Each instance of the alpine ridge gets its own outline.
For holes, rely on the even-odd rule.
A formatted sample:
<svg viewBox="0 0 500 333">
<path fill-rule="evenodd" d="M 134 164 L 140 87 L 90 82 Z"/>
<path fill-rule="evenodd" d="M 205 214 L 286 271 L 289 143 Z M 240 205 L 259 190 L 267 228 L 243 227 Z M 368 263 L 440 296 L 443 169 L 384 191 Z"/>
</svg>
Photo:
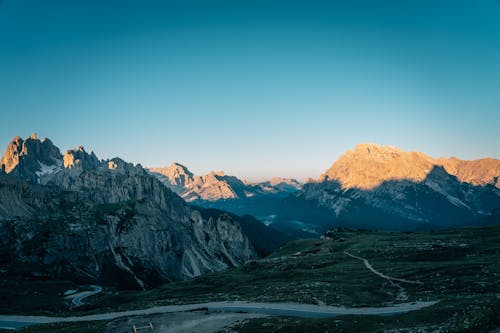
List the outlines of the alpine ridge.
<svg viewBox="0 0 500 333">
<path fill-rule="evenodd" d="M 125 287 L 144 288 L 163 282 L 188 278 L 238 265 L 256 256 L 255 249 L 243 231 L 236 216 L 220 212 L 206 217 L 202 210 L 191 207 L 138 164 L 134 165 L 117 158 L 106 160 L 99 160 L 94 153 L 87 153 L 83 147 L 67 151 L 64 155 L 47 139 L 40 140 L 34 135 L 25 140 L 15 137 L 7 148 L 1 163 L 3 171 L 0 175 L 0 253 L 3 268 L 21 274 L 61 278 L 95 283 L 112 284 Z"/>
<path fill-rule="evenodd" d="M 189 171 L 186 167 L 178 163 L 174 163 L 167 167 L 157 168 L 149 168 L 149 171 L 154 175 L 168 187 L 178 194 L 188 202 L 214 202 L 220 200 L 230 200 L 251 198 L 253 197 L 271 195 L 286 195 L 298 191 L 302 185 L 294 179 L 288 179 L 277 177 L 265 182 L 257 183 L 253 183 L 228 175 L 221 171 L 214 171 L 202 176 L 195 175 Z"/>
<path fill-rule="evenodd" d="M 403 230 L 430 229 L 463 225 L 475 225 L 495 220 L 500 210 L 500 161 L 492 158 L 467 161 L 456 158 L 434 158 L 420 152 L 407 152 L 395 147 L 368 143 L 358 145 L 341 156 L 316 180 L 312 180 L 302 186 L 293 180 L 279 179 L 253 184 L 219 173 L 212 172 L 206 176 L 195 176 L 185 167 L 175 163 L 166 168 L 150 169 L 163 183 L 188 200 L 207 208 L 223 209 L 239 215 L 249 214 L 257 217 L 266 224 L 292 237 L 311 237 L 322 233 L 330 227 L 343 226 L 378 229 L 392 229 Z"/>
<path fill-rule="evenodd" d="M 372 189 L 385 181 L 396 180 L 409 180 L 419 182 L 424 180 L 434 166 L 442 166 L 448 174 L 456 177 L 461 182 L 482 186 L 493 185 L 500 189 L 500 160 L 488 158 L 470 161 L 461 160 L 455 157 L 435 159 L 420 152 L 405 152 L 393 146 L 383 146 L 375 144 L 358 144 L 353 151 L 345 152 L 324 174 L 320 176 L 319 181 L 338 180 L 344 188 Z"/>
<path fill-rule="evenodd" d="M 442 158 L 436 159 L 419 152 L 405 152 L 395 147 L 372 144 L 361 144 L 343 155 L 317 180 L 304 185 L 302 191 L 296 197 L 315 203 L 320 207 L 326 208 L 332 212 L 332 221 L 354 221 L 358 224 L 401 229 L 411 229 L 418 225 L 441 226 L 458 225 L 475 221 L 491 215 L 500 207 L 500 184 L 498 180 L 500 173 L 500 160 L 484 159 L 472 161 L 463 161 L 456 158 Z M 379 223 L 374 223 L 376 215 L 380 219 Z"/>
</svg>

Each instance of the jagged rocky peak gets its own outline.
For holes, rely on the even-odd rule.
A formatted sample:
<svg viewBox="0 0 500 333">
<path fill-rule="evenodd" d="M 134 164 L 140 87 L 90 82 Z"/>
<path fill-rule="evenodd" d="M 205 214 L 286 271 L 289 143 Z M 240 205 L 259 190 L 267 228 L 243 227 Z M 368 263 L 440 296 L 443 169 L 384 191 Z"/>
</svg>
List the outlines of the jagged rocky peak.
<svg viewBox="0 0 500 333">
<path fill-rule="evenodd" d="M 265 191 L 269 193 L 283 193 L 283 194 L 296 192 L 300 190 L 302 186 L 300 182 L 295 179 L 278 177 L 274 177 L 266 181 L 256 184 L 261 187 Z"/>
<path fill-rule="evenodd" d="M 296 179 L 288 178 L 277 177 L 273 177 L 269 179 L 270 186 L 271 185 L 276 185 L 286 183 L 284 184 L 297 185 L 301 186 L 300 185 L 300 181 L 299 183 Z"/>
<path fill-rule="evenodd" d="M 103 166 L 109 170 L 117 172 L 126 173 L 133 175 L 145 174 L 146 172 L 139 163 L 135 165 L 133 163 L 129 163 L 119 158 L 116 157 L 109 160 L 103 162 Z"/>
<path fill-rule="evenodd" d="M 24 180 L 37 182 L 43 176 L 57 171 L 62 165 L 62 157 L 59 150 L 49 139 L 44 138 L 40 141 L 35 133 L 23 140 L 21 137 L 17 136 L 10 142 L 0 162 L 0 165 L 4 168 L 6 173 L 13 175 Z"/>
<path fill-rule="evenodd" d="M 274 187 L 285 187 L 291 190 L 298 190 L 300 189 L 302 185 L 298 180 L 291 178 L 274 177 L 269 180 L 269 184 Z"/>
<path fill-rule="evenodd" d="M 186 167 L 178 163 L 174 163 L 169 166 L 161 168 L 150 168 L 149 172 L 155 176 L 164 184 L 182 197 L 187 201 L 211 201 L 226 200 L 248 198 L 263 195 L 287 195 L 292 192 L 296 192 L 301 186 L 299 182 L 293 179 L 289 179 L 276 177 L 271 181 L 255 183 L 240 179 L 234 176 L 228 175 L 223 171 L 212 171 L 205 175 L 195 175 L 189 171 Z"/>
<path fill-rule="evenodd" d="M 86 152 L 83 146 L 79 146 L 78 148 L 66 151 L 63 159 L 64 161 L 64 167 L 67 168 L 79 167 L 85 170 L 93 169 L 97 168 L 100 164 L 100 162 L 96 155 L 92 152 L 89 154 Z"/>
<path fill-rule="evenodd" d="M 168 187 L 175 192 L 180 195 L 184 192 L 185 187 L 194 182 L 195 177 L 193 173 L 189 171 L 187 167 L 179 163 L 173 163 L 167 167 L 148 168 L 150 172 L 155 176 L 164 184 Z"/>
<path fill-rule="evenodd" d="M 172 184 L 179 185 L 185 184 L 187 181 L 192 180 L 194 175 L 189 171 L 187 167 L 179 163 L 174 162 L 170 166 L 166 167 L 150 168 L 149 170 L 156 173 L 160 174 L 166 177 L 171 180 Z"/>
<path fill-rule="evenodd" d="M 6 169 L 4 170 L 8 173 L 18 165 L 21 154 L 22 156 L 23 146 L 24 141 L 19 136 L 15 136 L 9 144 L 1 160 L 1 165 Z"/>
<path fill-rule="evenodd" d="M 344 188 L 372 189 L 386 181 L 397 180 L 408 180 L 416 182 L 420 182 L 424 180 L 435 166 L 442 166 L 446 172 L 456 177 L 462 182 L 470 183 L 474 185 L 481 185 L 492 184 L 499 187 L 500 183 L 498 179 L 500 172 L 500 160 L 490 158 L 471 161 L 466 161 L 455 158 L 448 159 L 444 158 L 435 159 L 420 152 L 406 152 L 395 147 L 375 144 L 359 144 L 352 150 L 345 153 L 320 177 L 319 181 L 332 180 L 340 182 Z"/>
<path fill-rule="evenodd" d="M 435 163 L 432 158 L 424 154 L 417 152 L 405 152 L 393 146 L 383 146 L 375 144 L 358 144 L 355 149 L 347 152 L 338 159 L 324 174 L 320 176 L 320 181 L 333 180 L 340 182 L 344 188 L 350 188 L 371 189 L 388 180 L 401 180 L 405 179 L 413 181 L 423 181 Z"/>
<path fill-rule="evenodd" d="M 205 174 L 205 178 L 210 179 L 220 180 L 221 179 L 226 176 L 224 172 L 222 171 L 215 171 L 211 170 L 206 176 Z M 229 175 L 228 177 L 230 177 Z"/>
<path fill-rule="evenodd" d="M 22 181 L 15 177 L 0 176 L 0 240 L 0 253 L 8 253 L 8 258 L 15 267 L 27 267 L 26 275 L 36 274 L 50 278 L 84 279 L 90 282 L 111 283 L 142 288 L 160 283 L 187 278 L 241 264 L 256 256 L 254 248 L 243 232 L 238 220 L 221 213 L 207 218 L 191 207 L 154 177 L 145 171 L 140 164 L 135 165 L 116 158 L 100 162 L 94 153 L 88 153 L 81 147 L 67 151 L 64 157 L 59 154 L 60 170 L 49 177 L 37 180 L 38 184 Z M 32 165 L 31 160 L 47 150 L 48 141 L 30 137 L 25 140 L 16 138 L 8 150 L 11 154 L 19 160 L 13 172 L 24 171 L 26 167 Z M 57 221 L 58 228 L 51 228 L 51 221 Z M 16 227 L 12 229 L 9 223 L 15 219 Z M 34 245 L 31 238 L 42 239 Z M 114 279 L 119 275 L 119 281 Z"/>
<path fill-rule="evenodd" d="M 475 160 L 461 160 L 455 157 L 449 158 L 440 158 L 437 160 L 437 164 L 442 165 L 447 172 L 457 177 L 460 181 L 476 185 L 484 186 L 485 185 L 490 184 L 500 188 L 500 160 L 490 158 L 486 158 Z"/>
<path fill-rule="evenodd" d="M 346 218 L 355 216 L 364 223 L 378 214 L 386 214 L 381 220 L 401 219 L 402 223 L 413 221 L 420 223 L 435 223 L 439 225 L 449 225 L 450 223 L 469 222 L 487 215 L 500 204 L 500 191 L 498 187 L 498 178 L 500 174 L 500 160 L 486 159 L 471 161 L 463 161 L 456 158 L 447 159 L 443 158 L 436 159 L 419 152 L 406 152 L 394 147 L 371 144 L 362 144 L 344 154 L 315 182 L 308 182 L 297 196 L 316 201 L 321 206 L 333 211 L 338 218 Z"/>
<path fill-rule="evenodd" d="M 184 165 L 177 163 L 173 163 L 169 166 L 160 168 L 151 168 L 148 170 L 159 179 L 164 184 L 175 192 L 182 196 L 186 201 L 203 200 L 213 201 L 223 199 L 229 199 L 238 197 L 231 185 L 238 184 L 245 185 L 235 177 L 227 176 L 221 171 L 212 171 L 203 176 L 198 176 L 189 171 Z"/>
</svg>

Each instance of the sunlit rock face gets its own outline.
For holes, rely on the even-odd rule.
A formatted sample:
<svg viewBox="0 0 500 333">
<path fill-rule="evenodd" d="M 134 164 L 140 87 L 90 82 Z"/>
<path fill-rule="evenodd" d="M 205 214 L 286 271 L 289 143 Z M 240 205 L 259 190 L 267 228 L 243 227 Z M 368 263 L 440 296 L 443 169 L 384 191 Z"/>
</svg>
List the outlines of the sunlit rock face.
<svg viewBox="0 0 500 333">
<path fill-rule="evenodd" d="M 403 180 L 405 179 L 418 182 L 423 180 L 434 166 L 434 162 L 432 158 L 421 153 L 417 152 L 404 152 L 395 147 L 389 146 L 382 146 L 374 144 L 360 144 L 355 147 L 355 149 L 347 152 L 338 159 L 324 174 L 320 176 L 319 181 L 336 180 L 340 182 L 344 188 L 358 188 L 367 190 L 375 187 L 388 180 Z"/>
<path fill-rule="evenodd" d="M 18 135 L 10 142 L 0 162 L 0 168 L 4 169 L 6 173 L 14 175 L 21 179 L 29 181 L 36 182 L 42 177 L 48 174 L 52 174 L 60 169 L 62 165 L 62 157 L 58 148 L 54 146 L 50 140 L 45 138 L 40 141 L 35 133 L 31 136 L 23 140 Z"/>
<path fill-rule="evenodd" d="M 185 188 L 194 182 L 194 175 L 184 166 L 178 163 L 172 163 L 170 166 L 161 168 L 150 168 L 149 170 L 155 173 L 155 176 L 175 192 L 181 196 Z"/>
<path fill-rule="evenodd" d="M 462 182 L 483 186 L 490 184 L 494 184 L 498 188 L 500 188 L 500 160 L 489 158 L 467 161 L 453 157 L 448 159 L 444 158 L 439 158 L 436 163 L 443 166 L 448 173 L 457 177 Z"/>
<path fill-rule="evenodd" d="M 224 213 L 205 218 L 138 164 L 134 165 L 117 158 L 101 161 L 92 153 L 88 153 L 81 147 L 67 152 L 63 157 L 53 145 L 46 146 L 49 141 L 30 138 L 24 141 L 15 137 L 2 160 L 3 165 L 9 164 L 8 171 L 0 175 L 0 255 L 4 258 L 9 258 L 8 267 L 30 274 L 84 281 L 93 281 L 127 287 L 143 288 L 167 281 L 183 279 L 241 264 L 257 255 L 236 219 Z M 40 161 L 48 162 L 49 158 L 58 166 L 58 170 L 38 176 Z M 49 156 L 47 152 L 56 152 Z"/>
<path fill-rule="evenodd" d="M 317 202 L 321 206 L 330 209 L 336 218 L 347 218 L 357 214 L 368 220 L 371 214 L 385 214 L 390 217 L 396 217 L 410 221 L 451 225 L 464 221 L 471 221 L 487 215 L 500 206 L 500 193 L 498 183 L 500 160 L 486 159 L 474 161 L 462 161 L 455 158 L 448 159 L 442 158 L 436 159 L 419 152 L 405 152 L 395 147 L 372 144 L 362 144 L 341 156 L 318 180 L 304 185 L 298 197 Z"/>
<path fill-rule="evenodd" d="M 84 170 L 92 169 L 96 168 L 100 165 L 100 161 L 92 151 L 89 155 L 86 151 L 83 146 L 79 146 L 77 149 L 69 150 L 65 153 L 63 159 L 65 168 L 69 168 L 78 167 Z"/>
<path fill-rule="evenodd" d="M 270 181 L 259 183 L 253 183 L 228 175 L 221 171 L 214 171 L 202 176 L 195 175 L 188 170 L 185 166 L 174 162 L 171 166 L 160 168 L 150 168 L 149 171 L 159 179 L 163 183 L 189 202 L 198 201 L 211 201 L 226 200 L 250 198 L 258 196 L 282 194 L 287 194 L 295 192 L 299 190 L 301 186 L 299 182 L 293 179 L 274 178 Z"/>
<path fill-rule="evenodd" d="M 320 176 L 319 181 L 332 180 L 339 181 L 345 189 L 356 188 L 368 190 L 380 185 L 385 181 L 396 180 L 410 180 L 416 182 L 423 181 L 435 166 L 442 166 L 451 175 L 456 176 L 458 180 L 475 185 L 483 185 L 492 184 L 496 186 L 500 186 L 498 179 L 500 172 L 500 160 L 492 159 L 484 159 L 472 161 L 466 161 L 455 158 L 442 158 L 436 159 L 419 152 L 406 152 L 391 146 L 383 146 L 375 144 L 360 144 L 340 157 L 324 174 Z"/>
</svg>

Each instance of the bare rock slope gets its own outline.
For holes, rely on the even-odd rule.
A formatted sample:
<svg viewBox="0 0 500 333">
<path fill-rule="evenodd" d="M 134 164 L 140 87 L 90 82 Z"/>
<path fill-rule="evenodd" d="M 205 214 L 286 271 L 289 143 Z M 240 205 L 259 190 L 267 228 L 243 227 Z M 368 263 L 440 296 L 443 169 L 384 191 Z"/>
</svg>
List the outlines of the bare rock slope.
<svg viewBox="0 0 500 333">
<path fill-rule="evenodd" d="M 253 183 L 228 175 L 221 171 L 213 171 L 205 175 L 199 176 L 192 173 L 184 166 L 178 163 L 174 163 L 167 167 L 155 168 L 151 168 L 148 170 L 161 181 L 187 201 L 192 202 L 204 201 L 213 202 L 220 200 L 229 200 L 251 198 L 260 196 L 275 195 L 286 195 L 300 190 L 301 184 L 296 180 L 277 177 L 265 182 L 257 183 Z"/>
<path fill-rule="evenodd" d="M 10 143 L 2 160 L 0 178 L 0 261 L 13 273 L 25 274 L 113 284 L 122 286 L 143 288 L 166 281 L 183 279 L 241 264 L 256 256 L 255 250 L 243 232 L 235 216 L 222 212 L 204 219 L 202 212 L 189 206 L 179 197 L 139 165 L 133 165 L 118 158 L 102 161 L 82 147 L 66 152 L 64 157 L 48 139 L 39 140 L 35 135 L 24 140 L 17 137 Z"/>
<path fill-rule="evenodd" d="M 321 207 L 329 209 L 336 220 L 356 220 L 369 222 L 370 217 L 380 216 L 380 220 L 391 220 L 413 224 L 417 223 L 447 226 L 473 221 L 489 215 L 500 206 L 500 160 L 488 159 L 465 161 L 454 158 L 442 158 L 436 159 L 419 152 L 405 152 L 395 147 L 372 144 L 360 144 L 355 149 L 345 153 L 316 181 L 306 184 L 297 196 L 316 203 Z"/>
</svg>

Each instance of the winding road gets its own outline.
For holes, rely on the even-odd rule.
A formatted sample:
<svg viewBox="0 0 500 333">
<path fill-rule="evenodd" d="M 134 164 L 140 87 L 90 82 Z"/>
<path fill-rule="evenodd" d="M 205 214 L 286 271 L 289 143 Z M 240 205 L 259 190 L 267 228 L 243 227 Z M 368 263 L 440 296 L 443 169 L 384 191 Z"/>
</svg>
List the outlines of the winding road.
<svg viewBox="0 0 500 333">
<path fill-rule="evenodd" d="M 186 312 L 199 310 L 210 313 L 243 313 L 302 317 L 311 318 L 325 318 L 346 315 L 394 315 L 418 310 L 434 305 L 437 301 L 401 303 L 386 307 L 369 307 L 351 308 L 322 305 L 291 303 L 266 303 L 244 302 L 219 302 L 161 306 L 138 310 L 124 311 L 90 315 L 65 317 L 32 316 L 12 315 L 0 315 L 0 328 L 9 329 L 14 329 L 38 324 L 62 322 L 75 322 L 88 321 L 111 320 L 124 317 Z M 422 282 L 409 280 L 388 276 L 376 270 L 366 259 L 344 251 L 346 255 L 359 260 L 372 272 L 394 284 L 396 282 L 414 284 L 422 284 Z M 102 291 L 101 287 L 92 285 L 92 290 L 79 293 L 69 296 L 76 307 L 84 304 L 83 300 Z"/>
<path fill-rule="evenodd" d="M 88 297 L 92 296 L 101 292 L 102 291 L 102 287 L 94 285 L 91 286 L 92 290 L 77 293 L 66 296 L 67 299 L 71 299 L 74 306 L 77 307 L 84 305 L 84 304 L 83 300 Z"/>
<path fill-rule="evenodd" d="M 393 315 L 418 310 L 436 304 L 436 301 L 423 302 L 402 303 L 387 307 L 376 307 L 352 308 L 292 303 L 265 303 L 243 302 L 221 302 L 203 303 L 183 305 L 172 305 L 155 307 L 144 309 L 81 316 L 61 317 L 33 316 L 7 315 L 0 315 L 0 328 L 13 329 L 37 324 L 63 322 L 97 321 L 102 320 L 111 320 L 123 317 L 148 315 L 191 311 L 202 310 L 210 312 L 228 312 L 235 313 L 240 312 L 264 314 L 313 318 L 322 318 L 333 317 L 343 315 Z"/>
</svg>

